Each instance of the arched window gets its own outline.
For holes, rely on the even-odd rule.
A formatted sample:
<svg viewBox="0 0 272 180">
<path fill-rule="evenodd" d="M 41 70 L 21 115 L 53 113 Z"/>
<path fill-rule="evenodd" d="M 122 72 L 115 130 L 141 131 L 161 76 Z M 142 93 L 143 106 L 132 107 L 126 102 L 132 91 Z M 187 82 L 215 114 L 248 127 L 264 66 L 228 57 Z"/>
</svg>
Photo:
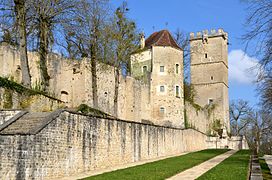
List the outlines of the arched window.
<svg viewBox="0 0 272 180">
<path fill-rule="evenodd" d="M 68 92 L 64 91 L 61 91 L 61 101 L 66 102 L 64 103 L 68 103 L 68 96 L 69 96 Z"/>
<path fill-rule="evenodd" d="M 143 74 L 144 73 L 148 72 L 146 71 L 148 70 L 146 65 L 142 67 Z"/>
</svg>

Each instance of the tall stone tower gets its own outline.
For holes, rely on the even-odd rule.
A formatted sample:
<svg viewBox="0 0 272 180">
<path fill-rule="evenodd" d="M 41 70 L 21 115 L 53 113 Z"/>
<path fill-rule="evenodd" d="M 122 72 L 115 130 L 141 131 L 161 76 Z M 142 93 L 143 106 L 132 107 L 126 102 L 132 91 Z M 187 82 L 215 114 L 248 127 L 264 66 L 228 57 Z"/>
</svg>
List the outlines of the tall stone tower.
<svg viewBox="0 0 272 180">
<path fill-rule="evenodd" d="M 229 114 L 228 82 L 228 34 L 221 29 L 216 30 L 199 32 L 195 35 L 194 33 L 190 33 L 191 59 L 191 82 L 194 88 L 196 93 L 195 102 L 202 106 L 213 106 L 213 115 L 212 120 L 220 120 L 222 124 L 230 131 Z"/>
<path fill-rule="evenodd" d="M 147 81 L 150 86 L 150 103 L 151 119 L 156 123 L 162 125 L 167 125 L 177 127 L 184 127 L 184 109 L 183 86 L 183 51 L 177 44 L 171 35 L 169 31 L 165 30 L 160 30 L 162 31 L 155 32 L 151 35 L 144 41 L 143 36 L 141 42 L 141 50 L 137 52 L 131 56 L 131 64 L 132 76 L 137 79 L 141 79 L 147 76 Z"/>
</svg>

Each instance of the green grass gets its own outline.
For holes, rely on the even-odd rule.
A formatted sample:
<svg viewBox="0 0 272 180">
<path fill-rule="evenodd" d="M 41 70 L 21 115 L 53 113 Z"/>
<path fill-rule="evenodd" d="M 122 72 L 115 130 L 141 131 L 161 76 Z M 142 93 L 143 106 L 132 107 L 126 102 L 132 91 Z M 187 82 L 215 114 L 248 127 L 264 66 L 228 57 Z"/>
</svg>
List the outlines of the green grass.
<svg viewBox="0 0 272 180">
<path fill-rule="evenodd" d="M 246 180 L 247 178 L 249 168 L 250 152 L 249 150 L 240 150 L 228 158 L 223 161 L 219 164 L 218 165 L 211 169 L 200 177 L 197 179 L 200 180 Z"/>
<path fill-rule="evenodd" d="M 190 168 L 227 151 L 229 150 L 221 149 L 208 149 L 210 150 L 205 150 L 194 152 L 184 155 L 176 157 L 173 157 L 137 166 L 106 173 L 99 175 L 86 178 L 86 180 L 93 179 L 97 180 L 106 179 L 114 180 L 115 179 L 127 179 L 131 180 L 135 179 L 143 179 L 147 180 L 156 179 L 156 180 L 160 179 L 164 179 L 172 176 L 180 172 Z"/>
<path fill-rule="evenodd" d="M 267 164 L 264 159 L 259 159 L 259 162 L 261 167 L 263 178 L 265 180 L 269 180 L 267 179 L 271 180 L 272 178 L 272 174 L 271 176 L 270 170 Z"/>
</svg>

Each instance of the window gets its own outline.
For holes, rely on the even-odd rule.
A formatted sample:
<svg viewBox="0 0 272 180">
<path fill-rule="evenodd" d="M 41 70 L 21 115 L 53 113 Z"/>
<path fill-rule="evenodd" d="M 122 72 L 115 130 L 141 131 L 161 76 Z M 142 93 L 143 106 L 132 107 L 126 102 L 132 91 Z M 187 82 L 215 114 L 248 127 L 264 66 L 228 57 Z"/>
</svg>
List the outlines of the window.
<svg viewBox="0 0 272 180">
<path fill-rule="evenodd" d="M 176 68 L 176 74 L 180 73 L 179 72 L 179 64 L 176 64 L 175 70 Z"/>
<path fill-rule="evenodd" d="M 212 75 L 211 77 L 210 77 L 212 81 L 214 79 Z"/>
<path fill-rule="evenodd" d="M 179 86 L 176 86 L 175 93 L 176 91 L 176 97 L 180 97 L 180 90 Z"/>
<path fill-rule="evenodd" d="M 164 72 L 164 66 L 160 66 L 160 72 Z"/>
<path fill-rule="evenodd" d="M 209 105 L 212 105 L 214 101 L 213 99 L 209 99 L 208 102 Z"/>
<path fill-rule="evenodd" d="M 165 108 L 164 107 L 160 107 L 160 114 L 164 114 L 165 112 Z"/>
<path fill-rule="evenodd" d="M 208 56 L 206 52 L 205 54 L 205 58 L 208 58 Z"/>
<path fill-rule="evenodd" d="M 160 92 L 165 92 L 165 87 L 164 86 L 160 86 Z"/>
<path fill-rule="evenodd" d="M 143 66 L 142 70 L 144 74 L 145 73 L 147 72 L 147 66 Z"/>
</svg>

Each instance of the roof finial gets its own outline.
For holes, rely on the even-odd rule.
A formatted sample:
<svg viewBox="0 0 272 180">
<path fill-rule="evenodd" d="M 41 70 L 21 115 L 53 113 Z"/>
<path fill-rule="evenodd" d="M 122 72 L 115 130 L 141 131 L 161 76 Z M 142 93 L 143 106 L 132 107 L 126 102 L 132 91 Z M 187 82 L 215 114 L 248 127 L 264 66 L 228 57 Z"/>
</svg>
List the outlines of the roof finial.
<svg viewBox="0 0 272 180">
<path fill-rule="evenodd" d="M 140 35 L 140 43 L 141 49 L 144 49 L 145 45 L 145 36 L 143 31 Z"/>
</svg>

